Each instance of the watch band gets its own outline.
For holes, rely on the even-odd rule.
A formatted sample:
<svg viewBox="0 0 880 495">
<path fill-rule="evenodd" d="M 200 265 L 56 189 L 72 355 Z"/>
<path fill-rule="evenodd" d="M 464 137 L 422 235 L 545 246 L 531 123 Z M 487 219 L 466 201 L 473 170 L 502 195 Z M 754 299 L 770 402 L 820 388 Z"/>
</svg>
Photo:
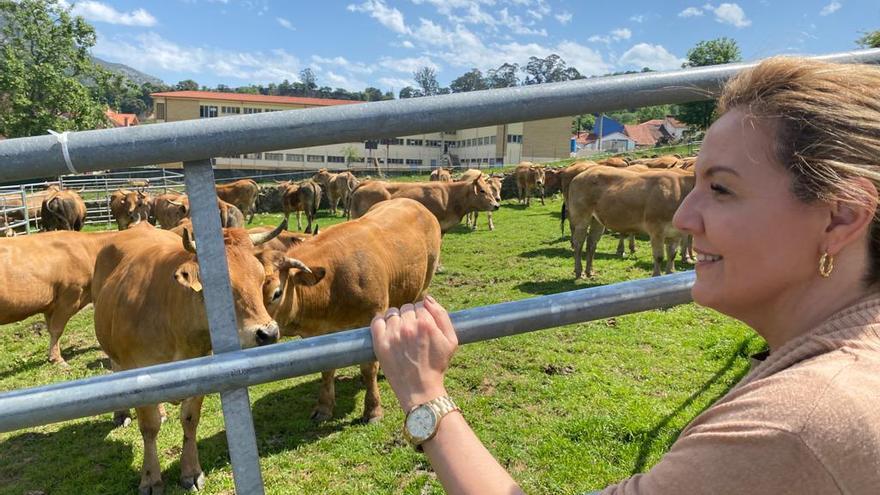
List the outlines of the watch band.
<svg viewBox="0 0 880 495">
<path fill-rule="evenodd" d="M 416 451 L 423 452 L 422 444 L 435 436 L 439 428 L 440 423 L 446 415 L 454 411 L 460 411 L 460 409 L 449 396 L 444 395 L 413 407 L 408 411 L 406 417 L 408 418 L 410 413 L 423 406 L 427 407 L 435 413 L 436 419 L 433 432 L 427 437 L 419 441 L 410 436 L 404 426 L 404 436 L 409 441 Z"/>
</svg>

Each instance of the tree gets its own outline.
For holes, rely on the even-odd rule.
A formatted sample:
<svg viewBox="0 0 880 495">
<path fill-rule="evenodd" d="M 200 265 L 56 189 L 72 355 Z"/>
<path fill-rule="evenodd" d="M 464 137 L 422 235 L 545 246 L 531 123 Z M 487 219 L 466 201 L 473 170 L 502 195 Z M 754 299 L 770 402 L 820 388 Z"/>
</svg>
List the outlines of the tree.
<svg viewBox="0 0 880 495">
<path fill-rule="evenodd" d="M 348 145 L 343 148 L 343 155 L 345 158 L 346 167 L 351 169 L 351 163 L 360 159 L 361 156 L 357 148 L 351 145 Z"/>
<path fill-rule="evenodd" d="M 483 90 L 488 88 L 487 80 L 479 69 L 475 68 L 457 78 L 450 83 L 450 88 L 453 93 L 465 92 Z"/>
<path fill-rule="evenodd" d="M 487 85 L 493 89 L 498 88 L 513 87 L 519 85 L 520 82 L 517 74 L 521 68 L 516 64 L 511 64 L 505 63 L 495 69 L 490 69 L 487 74 Z"/>
<path fill-rule="evenodd" d="M 430 67 L 425 66 L 413 72 L 413 79 L 421 89 L 420 96 L 431 96 L 441 94 L 443 94 L 436 77 L 436 71 Z"/>
<path fill-rule="evenodd" d="M 551 82 L 556 82 L 584 78 L 576 68 L 568 67 L 565 61 L 559 55 L 552 54 L 543 59 L 536 57 L 530 57 L 529 61 L 523 71 L 527 74 L 525 84 L 539 84 Z"/>
<path fill-rule="evenodd" d="M 687 61 L 681 67 L 695 67 L 729 63 L 741 61 L 741 53 L 736 41 L 729 38 L 723 37 L 717 39 L 700 42 L 687 53 Z M 687 124 L 706 130 L 711 124 L 715 116 L 716 100 L 693 102 L 680 105 L 678 119 Z"/>
<path fill-rule="evenodd" d="M 856 42 L 860 45 L 865 48 L 880 48 L 880 30 L 875 30 L 875 31 L 867 33 Z"/>
<path fill-rule="evenodd" d="M 636 113 L 639 122 L 643 122 L 655 119 L 662 119 L 671 114 L 671 109 L 670 105 L 658 105 L 656 106 L 642 107 L 637 109 Z"/>
<path fill-rule="evenodd" d="M 381 90 L 377 88 L 373 87 L 367 87 L 364 91 L 366 101 L 380 101 L 385 99 Z"/>
<path fill-rule="evenodd" d="M 0 0 L 0 103 L 0 134 L 10 138 L 46 134 L 48 129 L 59 131 L 92 129 L 106 125 L 104 108 L 100 100 L 103 89 L 100 85 L 106 82 L 106 72 L 91 60 L 88 51 L 96 42 L 95 31 L 82 17 L 72 16 L 69 7 L 62 7 L 57 0 Z"/>
<path fill-rule="evenodd" d="M 183 80 L 178 82 L 174 87 L 174 91 L 198 91 L 200 88 L 199 84 L 195 81 L 191 79 L 186 79 L 188 80 Z"/>
<path fill-rule="evenodd" d="M 400 90 L 399 95 L 399 99 L 412 98 L 422 96 L 420 91 L 410 86 L 406 86 Z"/>
<path fill-rule="evenodd" d="M 303 92 L 304 96 L 311 96 L 316 89 L 318 88 L 317 83 L 317 79 L 314 73 L 311 68 L 305 68 L 300 73 L 300 79 L 303 86 Z"/>
<path fill-rule="evenodd" d="M 582 115 L 576 116 L 572 123 L 572 133 L 583 132 L 588 132 L 592 131 L 595 124 L 595 116 L 591 114 L 586 114 Z"/>
</svg>

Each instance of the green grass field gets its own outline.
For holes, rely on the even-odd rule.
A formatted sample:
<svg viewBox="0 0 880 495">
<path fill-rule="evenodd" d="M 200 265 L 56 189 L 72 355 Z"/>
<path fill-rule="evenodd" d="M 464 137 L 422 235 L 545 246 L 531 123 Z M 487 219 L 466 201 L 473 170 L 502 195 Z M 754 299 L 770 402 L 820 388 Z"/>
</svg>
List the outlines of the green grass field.
<svg viewBox="0 0 880 495">
<path fill-rule="evenodd" d="M 529 494 L 573 494 L 600 488 L 653 466 L 692 418 L 727 391 L 748 369 L 748 355 L 764 348 L 762 339 L 742 325 L 707 309 L 686 305 L 465 346 L 459 350 L 448 376 L 448 388 L 479 436 Z M 319 386 L 318 374 L 259 386 L 250 390 L 267 494 L 427 494 L 443 492 L 424 457 L 406 445 L 400 433 L 403 416 L 386 381 L 380 378 L 386 415 L 378 425 L 359 425 L 364 393 L 355 367 L 338 372 L 336 417 L 319 425 L 308 420 Z M 568 236 L 559 237 L 559 197 L 524 208 L 508 200 L 495 215 L 496 231 L 488 232 L 483 214 L 476 232 L 460 227 L 445 236 L 442 254 L 445 271 L 434 278 L 431 292 L 449 311 L 651 276 L 649 243 L 641 241 L 635 258 L 616 258 L 616 239 L 607 236 L 600 244 L 595 279 L 575 282 Z M 127 494 L 136 491 L 142 456 L 141 438 L 135 423 L 125 429 L 114 429 L 110 413 L 74 421 L 0 435 L 0 494 Z M 0 328 L 0 390 L 8 390 L 109 373 L 108 362 L 94 339 L 91 309 L 75 316 L 62 339 L 63 354 L 72 367 L 65 371 L 44 362 L 48 337 L 39 317 Z M 199 432 L 199 453 L 207 478 L 206 494 L 233 493 L 233 483 L 218 395 L 206 397 Z M 158 442 L 167 494 L 177 494 L 182 433 L 177 406 L 171 405 Z M 322 212 L 318 223 L 323 227 L 339 221 Z M 261 215 L 259 223 L 277 224 L 279 215 Z"/>
</svg>

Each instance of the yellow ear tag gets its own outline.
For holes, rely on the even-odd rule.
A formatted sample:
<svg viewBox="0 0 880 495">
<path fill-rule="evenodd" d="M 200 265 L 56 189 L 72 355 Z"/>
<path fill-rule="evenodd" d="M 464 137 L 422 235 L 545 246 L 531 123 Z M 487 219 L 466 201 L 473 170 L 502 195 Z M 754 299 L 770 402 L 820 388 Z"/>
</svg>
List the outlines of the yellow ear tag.
<svg viewBox="0 0 880 495">
<path fill-rule="evenodd" d="M 203 287 L 202 288 L 202 284 L 198 281 L 196 281 L 191 284 L 191 288 L 196 292 L 201 292 Z"/>
</svg>

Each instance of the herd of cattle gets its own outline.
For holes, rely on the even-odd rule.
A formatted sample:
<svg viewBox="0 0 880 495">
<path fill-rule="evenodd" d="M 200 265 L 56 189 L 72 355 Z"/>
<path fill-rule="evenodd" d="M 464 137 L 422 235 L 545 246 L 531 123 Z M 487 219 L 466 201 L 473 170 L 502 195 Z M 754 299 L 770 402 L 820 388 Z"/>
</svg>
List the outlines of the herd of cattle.
<svg viewBox="0 0 880 495">
<path fill-rule="evenodd" d="M 285 220 L 277 227 L 243 228 L 253 217 L 260 188 L 252 179 L 217 186 L 218 209 L 224 228 L 224 240 L 241 346 L 250 347 L 274 343 L 282 336 L 309 337 L 368 325 L 374 314 L 422 299 L 439 265 L 442 236 L 466 218 L 475 229 L 477 212 L 489 212 L 489 229 L 494 228 L 490 212 L 498 209 L 505 184 L 515 184 L 518 200 L 527 206 L 534 191 L 543 201 L 546 191 L 563 191 L 563 217 L 570 219 L 577 277 L 582 275 L 580 250 L 587 239 L 586 274 L 590 274 L 595 245 L 605 228 L 627 235 L 646 232 L 651 238 L 657 276 L 667 245 L 668 271 L 683 236 L 671 226 L 672 214 L 693 185 L 693 160 L 670 156 L 630 163 L 616 158 L 603 162 L 581 161 L 564 168 L 549 168 L 529 163 L 520 164 L 509 176 L 492 176 L 470 169 L 455 181 L 446 170 L 434 170 L 430 182 L 394 182 L 357 179 L 349 173 L 334 174 L 324 170 L 304 182 L 277 184 Z M 154 197 L 143 191 L 119 190 L 109 200 L 120 231 L 80 233 L 86 210 L 78 193 L 53 187 L 43 192 L 41 206 L 45 233 L 0 239 L 0 279 L 10 282 L 0 286 L 0 324 L 12 323 L 42 312 L 50 334 L 49 361 L 66 366 L 58 342 L 70 317 L 92 302 L 96 338 L 116 371 L 208 355 L 212 351 L 187 196 L 167 193 Z M 165 411 L 158 405 L 137 408 L 137 420 L 145 444 L 140 486 L 141 493 L 161 493 L 163 486 L 156 441 Z M 182 402 L 180 417 L 185 434 L 181 458 L 181 484 L 189 490 L 205 484 L 195 441 L 203 397 L 193 397 Z M 377 383 L 378 363 L 362 363 L 361 372 L 366 389 L 363 419 L 371 423 L 383 416 Z M 334 370 L 324 371 L 313 420 L 331 418 L 335 403 Z M 312 223 L 324 192 L 334 213 L 339 203 L 350 220 L 313 232 Z M 292 212 L 306 212 L 308 223 L 304 234 L 285 230 Z M 119 425 L 130 423 L 129 411 L 118 411 L 113 417 Z"/>
</svg>

